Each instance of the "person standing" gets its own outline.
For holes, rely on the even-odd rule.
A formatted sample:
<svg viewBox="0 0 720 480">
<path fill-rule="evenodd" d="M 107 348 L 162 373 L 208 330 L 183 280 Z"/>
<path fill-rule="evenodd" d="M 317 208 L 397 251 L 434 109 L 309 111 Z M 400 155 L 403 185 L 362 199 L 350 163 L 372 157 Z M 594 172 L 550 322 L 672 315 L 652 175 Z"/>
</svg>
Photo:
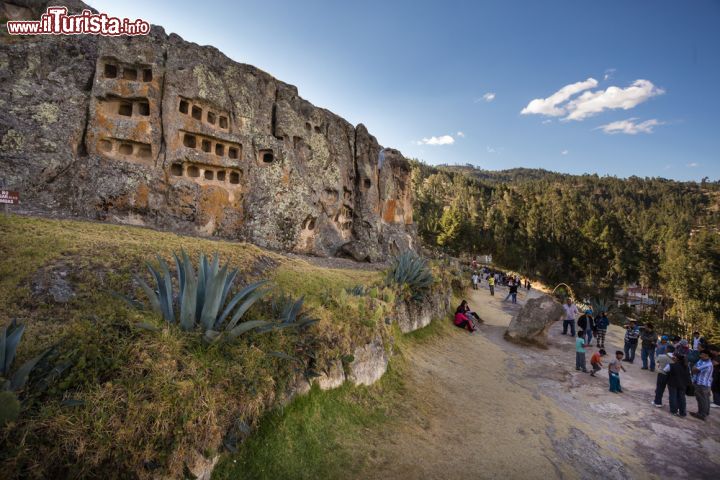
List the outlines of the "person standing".
<svg viewBox="0 0 720 480">
<path fill-rule="evenodd" d="M 578 330 L 582 330 L 585 334 L 585 340 L 588 346 L 592 344 L 593 329 L 595 331 L 595 321 L 592 316 L 592 310 L 586 310 L 577 320 Z"/>
<path fill-rule="evenodd" d="M 700 350 L 701 339 L 700 334 L 698 331 L 694 331 L 696 332 L 693 332 L 692 345 L 692 349 L 696 351 Z"/>
<path fill-rule="evenodd" d="M 669 407 L 670 413 L 677 416 L 684 417 L 687 415 L 686 408 L 686 389 L 692 382 L 685 357 L 680 355 L 668 354 L 672 363 L 665 365 L 664 370 L 667 374 L 667 385 L 669 392 Z"/>
<path fill-rule="evenodd" d="M 575 336 L 575 320 L 578 314 L 578 310 L 576 306 L 572 301 L 570 297 L 566 298 L 566 303 L 563 307 L 565 314 L 565 318 L 563 321 L 563 330 L 562 334 L 566 336 L 568 328 L 569 326 L 573 337 Z"/>
<path fill-rule="evenodd" d="M 653 373 L 655 370 L 655 350 L 657 343 L 657 335 L 652 324 L 648 323 L 642 330 L 641 337 L 641 348 L 642 370 L 648 370 L 648 359 L 649 361 L 649 370 Z"/>
<path fill-rule="evenodd" d="M 658 408 L 662 407 L 662 400 L 667 384 L 668 378 L 668 374 L 665 370 L 665 367 L 672 363 L 672 357 L 671 355 L 674 351 L 674 347 L 669 346 L 668 349 L 661 354 L 657 356 L 657 368 L 658 372 L 656 382 L 655 398 L 652 404 Z"/>
<path fill-rule="evenodd" d="M 624 361 L 631 363 L 635 362 L 634 361 L 636 351 L 640 332 L 635 320 L 630 320 L 630 324 L 626 326 L 626 332 L 624 340 L 624 347 L 625 357 Z"/>
<path fill-rule="evenodd" d="M 576 370 L 581 371 L 587 373 L 585 353 L 586 353 L 585 348 L 584 350 L 585 344 L 584 333 L 580 330 L 577 335 L 576 342 Z"/>
<path fill-rule="evenodd" d="M 713 366 L 713 378 L 711 386 L 711 390 L 713 395 L 713 401 L 710 406 L 712 408 L 720 408 L 720 350 L 717 345 L 709 346 L 709 348 L 711 355 L 711 359 Z"/>
<path fill-rule="evenodd" d="M 494 296 L 495 278 L 495 276 L 494 275 L 490 275 L 488 278 L 488 284 L 491 296 Z"/>
<path fill-rule="evenodd" d="M 509 292 L 511 296 L 512 303 L 515 304 L 517 303 L 518 286 L 518 282 L 512 282 L 509 288 Z"/>
<path fill-rule="evenodd" d="M 609 391 L 615 393 L 622 393 L 622 390 L 620 382 L 620 371 L 625 371 L 625 369 L 622 365 L 623 356 L 624 356 L 623 352 L 618 350 L 615 354 L 615 358 L 610 362 L 608 366 L 609 376 Z"/>
<path fill-rule="evenodd" d="M 604 342 L 607 330 L 609 326 L 609 320 L 606 314 L 603 310 L 595 321 L 596 333 L 596 340 L 598 348 L 605 348 Z"/>
<path fill-rule="evenodd" d="M 472 280 L 473 289 L 477 290 L 478 288 L 478 284 L 480 280 L 480 278 L 477 272 L 474 272 L 471 278 Z"/>
<path fill-rule="evenodd" d="M 660 342 L 657 346 L 655 352 L 657 357 L 667 352 L 667 348 L 672 345 L 668 345 L 668 338 L 665 334 L 661 338 Z M 674 348 L 673 346 L 673 350 L 674 352 Z"/>
<path fill-rule="evenodd" d="M 700 352 L 700 357 L 692 369 L 693 377 L 693 381 L 695 388 L 695 395 L 698 407 L 697 413 L 691 411 L 690 415 L 704 421 L 709 414 L 710 406 L 710 391 L 712 383 L 713 371 L 713 366 L 710 357 L 710 353 L 707 349 Z"/>
</svg>

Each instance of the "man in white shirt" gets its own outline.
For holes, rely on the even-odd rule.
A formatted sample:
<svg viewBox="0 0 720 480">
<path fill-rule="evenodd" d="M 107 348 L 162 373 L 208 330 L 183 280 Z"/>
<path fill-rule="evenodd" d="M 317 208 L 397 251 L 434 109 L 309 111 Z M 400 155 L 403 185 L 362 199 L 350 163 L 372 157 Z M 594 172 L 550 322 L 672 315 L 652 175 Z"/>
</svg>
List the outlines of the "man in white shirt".
<svg viewBox="0 0 720 480">
<path fill-rule="evenodd" d="M 563 321 L 563 330 L 562 334 L 566 336 L 568 327 L 569 326 L 571 331 L 570 335 L 574 337 L 575 335 L 575 320 L 578 316 L 579 312 L 576 306 L 572 301 L 570 297 L 567 297 L 566 303 L 563 307 L 565 313 L 565 317 Z"/>
<path fill-rule="evenodd" d="M 692 346 L 693 344 L 692 349 L 696 351 L 700 351 L 700 342 L 701 340 L 700 333 L 696 331 L 696 332 L 693 333 Z"/>
<path fill-rule="evenodd" d="M 478 284 L 480 280 L 480 278 L 477 272 L 474 272 L 472 276 L 472 279 L 473 289 L 477 290 L 478 288 Z"/>
</svg>

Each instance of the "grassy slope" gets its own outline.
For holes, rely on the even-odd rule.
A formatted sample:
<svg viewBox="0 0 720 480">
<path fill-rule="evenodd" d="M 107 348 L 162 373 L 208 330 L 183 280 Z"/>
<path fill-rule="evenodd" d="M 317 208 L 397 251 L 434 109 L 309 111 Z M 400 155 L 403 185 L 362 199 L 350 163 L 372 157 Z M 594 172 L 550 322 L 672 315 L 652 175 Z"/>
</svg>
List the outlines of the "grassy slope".
<svg viewBox="0 0 720 480">
<path fill-rule="evenodd" d="M 246 479 L 263 480 L 280 479 L 331 479 L 354 478 L 354 472 L 361 471 L 363 464 L 373 453 L 364 439 L 374 431 L 390 428 L 403 413 L 404 373 L 406 369 L 406 355 L 409 349 L 443 335 L 455 333 L 449 322 L 433 322 L 429 326 L 406 335 L 395 332 L 394 356 L 387 372 L 378 383 L 369 387 L 352 387 L 347 384 L 338 389 L 324 392 L 314 387 L 309 395 L 295 399 L 288 407 L 271 411 L 262 421 L 259 431 L 244 443 L 237 454 L 226 456 L 216 469 L 213 476 L 214 480 Z"/>
<path fill-rule="evenodd" d="M 15 318 L 28 325 L 14 366 L 58 343 L 57 361 L 71 361 L 74 367 L 44 393 L 22 392 L 24 407 L 19 423 L 0 429 L 0 469 L 32 477 L 102 475 L 114 478 L 128 471 L 140 472 L 140 476 L 153 476 L 162 472 L 177 476 L 207 446 L 218 445 L 228 426 L 240 419 L 253 425 L 295 375 L 289 362 L 265 355 L 269 351 L 295 352 L 298 336 L 291 332 L 249 337 L 229 345 L 203 346 L 196 335 L 165 328 L 156 333 L 134 327 L 139 322 L 163 323 L 152 314 L 130 309 L 110 293 L 114 291 L 143 298 L 132 279 L 135 274 L 145 275 L 143 264 L 158 254 L 169 260 L 171 253 L 183 248 L 195 259 L 200 252 L 219 252 L 221 259 L 240 269 L 244 282 L 269 277 L 278 287 L 297 295 L 306 294 L 306 303 L 321 320 L 306 340 L 316 346 L 319 362 L 351 352 L 351 346 L 364 342 L 377 329 L 363 302 L 343 295 L 343 288 L 378 281 L 378 272 L 321 268 L 245 244 L 191 238 L 145 229 L 76 221 L 0 216 L 0 306 L 0 324 Z M 64 272 L 76 295 L 66 304 L 56 304 L 40 286 L 55 272 Z M 62 403 L 68 399 L 84 401 L 84 405 L 71 407 Z M 328 295 L 342 300 L 328 305 Z"/>
</svg>

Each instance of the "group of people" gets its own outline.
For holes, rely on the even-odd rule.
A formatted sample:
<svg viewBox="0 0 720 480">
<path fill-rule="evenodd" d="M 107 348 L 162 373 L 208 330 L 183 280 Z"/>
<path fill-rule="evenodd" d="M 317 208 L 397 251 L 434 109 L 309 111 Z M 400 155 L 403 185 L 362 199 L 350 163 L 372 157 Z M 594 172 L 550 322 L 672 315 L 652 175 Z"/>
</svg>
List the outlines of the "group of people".
<svg viewBox="0 0 720 480">
<path fill-rule="evenodd" d="M 622 363 L 634 363 L 637 346 L 641 347 L 642 370 L 657 371 L 656 388 L 652 404 L 659 408 L 663 406 L 664 392 L 668 391 L 669 412 L 683 418 L 688 414 L 686 407 L 686 396 L 695 396 L 697 403 L 697 412 L 688 413 L 693 417 L 705 421 L 711 409 L 720 407 L 720 354 L 718 346 L 709 344 L 695 331 L 691 342 L 678 336 L 657 335 L 651 323 L 639 326 L 635 320 L 630 320 L 626 327 L 623 350 L 617 350 L 607 367 L 609 376 L 609 390 L 614 393 L 622 393 L 619 373 L 627 371 Z M 569 334 L 575 337 L 576 351 L 576 370 L 586 372 L 586 349 L 591 348 L 594 333 L 598 350 L 590 357 L 591 370 L 589 374 L 593 376 L 604 368 L 603 359 L 607 354 L 605 347 L 605 337 L 609 324 L 606 312 L 601 311 L 594 317 L 592 310 L 586 310 L 580 316 L 577 306 L 568 298 L 564 306 L 563 335 Z M 575 325 L 579 330 L 575 334 Z"/>
<path fill-rule="evenodd" d="M 532 288 L 529 279 L 521 280 L 520 276 L 498 271 L 492 270 L 487 267 L 483 267 L 480 269 L 474 269 L 471 278 L 472 288 L 476 290 L 479 289 L 483 281 L 486 281 L 491 295 L 494 296 L 496 285 L 507 286 L 509 291 L 504 301 L 510 300 L 515 304 L 517 300 L 518 289 L 522 287 L 529 291 Z"/>
<path fill-rule="evenodd" d="M 462 300 L 461 304 L 456 309 L 454 317 L 454 324 L 458 327 L 466 329 L 472 334 L 476 331 L 478 324 L 481 320 L 478 314 L 472 310 L 466 300 Z"/>
</svg>

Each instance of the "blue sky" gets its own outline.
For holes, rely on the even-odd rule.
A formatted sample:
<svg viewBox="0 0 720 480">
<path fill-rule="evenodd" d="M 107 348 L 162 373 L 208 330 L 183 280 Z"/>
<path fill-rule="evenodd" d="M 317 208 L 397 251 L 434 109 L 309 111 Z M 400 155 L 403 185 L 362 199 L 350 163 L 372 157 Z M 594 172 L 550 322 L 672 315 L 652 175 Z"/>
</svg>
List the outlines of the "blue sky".
<svg viewBox="0 0 720 480">
<path fill-rule="evenodd" d="M 91 6 L 116 16 L 145 19 L 198 44 L 214 45 L 235 61 L 252 64 L 297 87 L 302 97 L 355 123 L 364 123 L 384 146 L 397 148 L 406 155 L 432 163 L 472 164 L 487 169 L 534 167 L 570 173 L 595 173 L 621 176 L 659 176 L 684 180 L 720 179 L 720 0 L 491 1 L 270 1 L 101 1 L 90 1 Z"/>
</svg>

